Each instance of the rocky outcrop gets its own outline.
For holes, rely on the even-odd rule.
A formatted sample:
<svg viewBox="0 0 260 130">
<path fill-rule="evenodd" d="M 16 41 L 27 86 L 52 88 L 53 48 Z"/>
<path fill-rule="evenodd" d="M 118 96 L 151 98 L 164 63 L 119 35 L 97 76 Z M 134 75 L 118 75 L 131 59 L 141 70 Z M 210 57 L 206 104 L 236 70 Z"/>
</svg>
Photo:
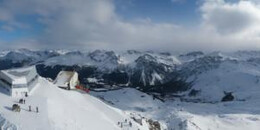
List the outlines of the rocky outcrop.
<svg viewBox="0 0 260 130">
<path fill-rule="evenodd" d="M 232 101 L 233 101 L 235 97 L 233 96 L 232 92 L 224 92 L 225 96 L 223 97 L 221 101 L 223 102 Z"/>
</svg>

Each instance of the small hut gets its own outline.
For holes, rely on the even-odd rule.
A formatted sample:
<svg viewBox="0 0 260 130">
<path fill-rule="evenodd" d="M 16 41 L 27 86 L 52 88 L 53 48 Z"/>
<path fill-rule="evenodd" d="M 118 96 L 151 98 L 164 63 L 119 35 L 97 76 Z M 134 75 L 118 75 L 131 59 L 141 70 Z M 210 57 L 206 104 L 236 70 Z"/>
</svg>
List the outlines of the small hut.
<svg viewBox="0 0 260 130">
<path fill-rule="evenodd" d="M 76 87 L 79 83 L 78 77 L 78 73 L 75 71 L 60 71 L 55 80 L 54 81 L 54 85 L 55 83 L 58 87 L 70 90 L 71 89 L 75 89 Z"/>
</svg>

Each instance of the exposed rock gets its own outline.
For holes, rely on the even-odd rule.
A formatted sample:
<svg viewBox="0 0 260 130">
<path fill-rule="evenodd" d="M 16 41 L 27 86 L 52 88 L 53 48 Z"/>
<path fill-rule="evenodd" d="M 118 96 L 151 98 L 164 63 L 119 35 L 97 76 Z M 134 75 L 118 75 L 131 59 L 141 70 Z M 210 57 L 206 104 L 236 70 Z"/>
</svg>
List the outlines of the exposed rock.
<svg viewBox="0 0 260 130">
<path fill-rule="evenodd" d="M 232 92 L 224 92 L 225 96 L 223 97 L 221 101 L 223 102 L 232 101 L 234 100 L 234 96 L 233 96 Z"/>
<path fill-rule="evenodd" d="M 149 130 L 161 130 L 161 127 L 159 122 L 158 121 L 154 121 L 151 119 L 148 120 L 149 126 L 150 124 Z"/>
</svg>

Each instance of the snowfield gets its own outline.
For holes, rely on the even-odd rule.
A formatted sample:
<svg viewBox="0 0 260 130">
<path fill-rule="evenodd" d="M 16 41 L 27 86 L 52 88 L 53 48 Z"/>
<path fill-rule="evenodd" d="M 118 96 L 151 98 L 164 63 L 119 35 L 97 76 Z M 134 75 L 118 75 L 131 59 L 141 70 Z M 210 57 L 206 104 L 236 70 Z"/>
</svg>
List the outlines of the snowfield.
<svg viewBox="0 0 260 130">
<path fill-rule="evenodd" d="M 148 130 L 148 126 L 144 124 L 142 126 L 132 120 L 128 114 L 118 109 L 111 107 L 107 105 L 101 101 L 87 94 L 81 93 L 77 91 L 68 91 L 60 89 L 51 83 L 46 80 L 41 78 L 37 86 L 30 96 L 26 98 L 26 104 L 20 104 L 21 108 L 21 112 L 19 113 L 11 111 L 12 104 L 18 103 L 18 99 L 12 98 L 7 95 L 0 93 L 0 128 L 2 127 L 9 130 L 17 129 L 22 130 L 87 130 L 112 130 L 121 129 Z M 132 127 L 129 126 L 128 123 L 123 123 L 123 128 L 119 127 L 118 122 L 124 122 L 125 119 L 132 122 Z M 28 111 L 30 104 L 32 107 L 32 112 Z M 36 106 L 39 107 L 39 113 L 36 113 Z"/>
<path fill-rule="evenodd" d="M 196 90 L 200 90 L 200 93 L 194 98 L 198 98 L 204 101 L 211 102 L 216 102 L 221 101 L 221 98 L 225 96 L 224 91 L 228 92 L 232 92 L 235 97 L 235 100 L 247 100 L 257 99 L 259 102 L 260 96 L 260 71 L 259 66 L 249 65 L 251 64 L 239 63 L 233 63 L 229 61 L 223 63 L 216 69 L 211 70 L 201 74 L 196 77 L 196 81 L 193 86 L 192 88 Z M 195 77 L 190 77 L 191 80 Z"/>
<path fill-rule="evenodd" d="M 260 126 L 260 105 L 259 98 L 257 99 L 246 101 L 223 102 L 215 103 L 196 103 L 182 102 L 177 99 L 170 99 L 163 102 L 157 99 L 153 99 L 152 96 L 143 93 L 134 89 L 128 88 L 108 92 L 104 92 L 92 93 L 92 94 L 102 99 L 116 107 L 130 113 L 135 113 L 144 117 L 149 118 L 160 121 L 162 126 L 166 129 L 173 130 L 247 130 L 259 130 Z"/>
</svg>

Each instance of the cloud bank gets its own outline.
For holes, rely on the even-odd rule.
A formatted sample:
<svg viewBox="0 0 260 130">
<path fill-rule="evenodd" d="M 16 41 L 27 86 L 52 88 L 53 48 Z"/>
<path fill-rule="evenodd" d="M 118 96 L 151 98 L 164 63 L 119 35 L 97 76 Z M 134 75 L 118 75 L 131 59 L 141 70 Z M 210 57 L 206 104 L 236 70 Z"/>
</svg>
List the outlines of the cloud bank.
<svg viewBox="0 0 260 130">
<path fill-rule="evenodd" d="M 230 3 L 223 0 L 206 0 L 202 2 L 198 9 L 201 15 L 201 22 L 194 27 L 182 25 L 177 25 L 173 23 L 156 23 L 149 19 L 133 20 L 129 21 L 122 19 L 120 15 L 116 13 L 116 7 L 113 0 L 22 0 L 3 0 L 0 5 L 0 21 L 4 22 L 0 29 L 5 30 L 13 31 L 17 29 L 28 29 L 33 26 L 21 20 L 21 17 L 28 16 L 33 17 L 37 23 L 43 25 L 42 32 L 36 36 L 28 38 L 22 38 L 11 43 L 3 42 L 0 37 L 0 45 L 7 48 L 17 48 L 27 46 L 31 48 L 55 48 L 78 49 L 110 49 L 114 50 L 129 49 L 160 50 L 172 51 L 203 50 L 225 50 L 223 51 L 250 49 L 260 49 L 260 4 L 256 1 L 251 0 L 234 2 Z"/>
</svg>

